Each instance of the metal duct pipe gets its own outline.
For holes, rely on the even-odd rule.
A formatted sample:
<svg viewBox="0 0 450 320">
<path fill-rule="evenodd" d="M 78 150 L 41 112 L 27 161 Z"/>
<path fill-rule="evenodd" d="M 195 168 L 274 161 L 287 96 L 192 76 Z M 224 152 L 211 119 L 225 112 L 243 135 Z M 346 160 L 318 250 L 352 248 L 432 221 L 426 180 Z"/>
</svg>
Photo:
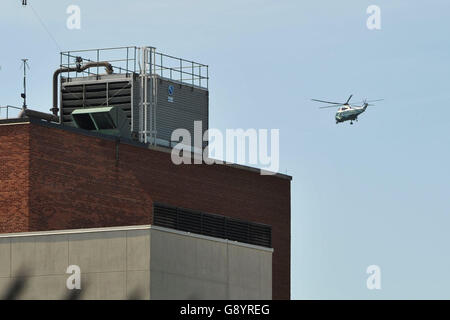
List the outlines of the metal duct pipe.
<svg viewBox="0 0 450 320">
<path fill-rule="evenodd" d="M 35 118 L 53 122 L 59 122 L 59 118 L 56 116 L 52 114 L 45 113 L 33 110 L 27 108 L 23 108 L 21 112 L 19 113 L 18 117 L 21 118 L 29 117 L 30 118 Z"/>
<path fill-rule="evenodd" d="M 58 103 L 58 77 L 61 73 L 66 72 L 81 72 L 89 68 L 95 67 L 99 67 L 104 66 L 107 74 L 113 74 L 113 68 L 111 64 L 105 61 L 101 61 L 99 62 L 88 62 L 82 66 L 77 63 L 77 67 L 66 67 L 58 69 L 54 72 L 53 77 L 53 108 L 49 110 L 52 112 L 54 116 L 58 116 L 58 110 L 59 112 Z"/>
</svg>

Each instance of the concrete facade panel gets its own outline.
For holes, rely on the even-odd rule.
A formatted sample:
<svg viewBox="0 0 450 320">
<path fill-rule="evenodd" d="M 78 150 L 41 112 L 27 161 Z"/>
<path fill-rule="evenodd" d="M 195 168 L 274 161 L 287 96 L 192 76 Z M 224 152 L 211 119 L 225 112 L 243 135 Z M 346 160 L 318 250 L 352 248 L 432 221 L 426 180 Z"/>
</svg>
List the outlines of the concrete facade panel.
<svg viewBox="0 0 450 320">
<path fill-rule="evenodd" d="M 242 244 L 155 227 L 144 226 L 134 230 L 92 230 L 86 229 L 67 232 L 59 231 L 55 234 L 38 233 L 15 235 L 0 235 L 0 248 L 2 277 L 0 277 L 0 297 L 4 297 L 13 286 L 21 288 L 16 298 L 23 299 L 69 299 L 74 294 L 80 299 L 270 299 L 272 294 L 271 274 L 272 252 L 264 248 L 259 249 Z M 81 268 L 81 291 L 72 291 L 67 289 L 66 284 L 70 274 L 66 274 L 67 267 L 74 264 Z"/>
<path fill-rule="evenodd" d="M 126 291 L 127 299 L 132 300 L 150 300 L 150 282 L 151 284 L 150 275 L 150 270 L 144 270 L 142 271 L 127 271 L 126 276 L 127 276 L 126 283 L 127 286 Z"/>
<path fill-rule="evenodd" d="M 96 272 L 83 274 L 82 281 L 82 286 L 81 290 L 83 293 L 80 298 L 87 300 L 122 300 L 126 299 L 126 272 Z"/>
<path fill-rule="evenodd" d="M 139 271 L 144 270 L 150 270 L 150 247 L 151 243 L 149 230 L 137 230 L 135 231 L 126 231 L 126 251 L 127 271 L 135 270 Z"/>
<path fill-rule="evenodd" d="M 11 275 L 11 262 L 10 264 L 11 258 L 11 240 L 8 238 L 0 238 L 0 278 L 5 277 L 10 277 Z"/>
<path fill-rule="evenodd" d="M 120 231 L 118 232 L 110 232 L 88 233 L 74 234 L 69 236 L 69 265 L 79 265 L 82 272 L 102 272 L 125 271 L 126 265 L 126 231 Z"/>
<path fill-rule="evenodd" d="M 156 300 L 164 300 L 168 299 L 177 300 L 199 300 L 210 299 L 214 300 L 219 299 L 227 299 L 227 283 L 216 282 L 199 278 L 190 277 L 183 275 L 157 271 L 151 271 L 151 299 Z"/>
<path fill-rule="evenodd" d="M 65 284 L 65 276 L 59 275 L 53 275 L 51 276 L 14 277 L 0 277 L 0 300 L 13 298 L 13 299 L 36 300 L 51 300 L 64 299 L 68 293 Z M 10 297 L 12 293 L 14 297 Z"/>
<path fill-rule="evenodd" d="M 11 268 L 12 276 L 19 276 L 25 273 L 32 276 L 51 275 L 60 275 L 65 273 L 68 265 L 68 256 L 67 251 L 68 243 L 66 235 L 57 235 L 53 236 L 43 236 L 25 237 L 13 238 L 11 241 Z"/>
</svg>

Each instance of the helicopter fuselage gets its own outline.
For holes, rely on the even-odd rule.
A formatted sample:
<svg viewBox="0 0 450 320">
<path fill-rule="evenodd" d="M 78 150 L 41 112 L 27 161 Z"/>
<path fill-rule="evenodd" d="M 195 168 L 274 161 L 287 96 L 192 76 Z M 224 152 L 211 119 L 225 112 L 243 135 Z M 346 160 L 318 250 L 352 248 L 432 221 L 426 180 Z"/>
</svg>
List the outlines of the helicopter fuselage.
<svg viewBox="0 0 450 320">
<path fill-rule="evenodd" d="M 341 122 L 350 121 L 350 124 L 353 124 L 353 121 L 356 120 L 361 113 L 365 112 L 368 106 L 373 106 L 372 102 L 378 101 L 382 101 L 384 99 L 373 100 L 369 100 L 365 99 L 360 103 L 364 104 L 361 106 L 350 103 L 350 101 L 353 95 L 350 95 L 346 102 L 342 103 L 322 100 L 316 99 L 310 99 L 313 101 L 322 103 L 326 103 L 328 105 L 320 107 L 320 109 L 328 108 L 332 108 L 339 107 L 338 111 L 336 112 L 335 119 L 337 124 Z"/>
<path fill-rule="evenodd" d="M 366 110 L 367 106 L 359 107 L 344 106 L 340 108 L 339 108 L 335 116 L 336 122 L 337 123 L 348 121 L 358 120 L 357 119 L 357 117 Z"/>
</svg>

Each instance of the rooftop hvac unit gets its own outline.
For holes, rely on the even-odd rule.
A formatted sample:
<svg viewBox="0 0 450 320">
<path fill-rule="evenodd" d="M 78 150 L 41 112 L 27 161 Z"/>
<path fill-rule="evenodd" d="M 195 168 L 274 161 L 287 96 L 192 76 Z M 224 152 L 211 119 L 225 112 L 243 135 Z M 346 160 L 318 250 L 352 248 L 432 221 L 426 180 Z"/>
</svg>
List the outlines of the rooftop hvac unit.
<svg viewBox="0 0 450 320">
<path fill-rule="evenodd" d="M 130 129 L 129 122 L 124 111 L 118 107 L 99 107 L 95 108 L 87 108 L 77 109 L 72 112 L 71 116 L 76 127 L 91 131 L 96 131 L 105 134 L 124 137 L 130 137 L 131 132 Z"/>
<path fill-rule="evenodd" d="M 106 61 L 112 65 L 114 72 L 103 73 L 103 68 L 98 66 L 78 72 L 60 72 L 60 120 L 62 124 L 80 127 L 76 120 L 77 114 L 84 114 L 79 110 L 98 108 L 111 107 L 120 108 L 129 124 L 129 136 L 136 137 L 142 142 L 155 145 L 170 146 L 172 132 L 179 128 L 187 129 L 194 137 L 194 121 L 201 121 L 203 133 L 208 129 L 208 95 L 208 66 L 194 62 L 160 53 L 151 47 L 124 47 L 120 48 L 61 52 L 61 68 L 69 69 L 83 61 L 93 64 Z"/>
</svg>

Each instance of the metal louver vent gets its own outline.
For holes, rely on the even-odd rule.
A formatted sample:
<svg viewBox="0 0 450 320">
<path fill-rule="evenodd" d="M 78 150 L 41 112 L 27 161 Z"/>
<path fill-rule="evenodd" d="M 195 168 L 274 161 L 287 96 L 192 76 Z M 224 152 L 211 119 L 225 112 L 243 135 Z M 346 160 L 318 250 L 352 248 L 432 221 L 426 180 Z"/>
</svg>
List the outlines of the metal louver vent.
<svg viewBox="0 0 450 320">
<path fill-rule="evenodd" d="M 88 83 L 79 85 L 65 84 L 61 87 L 62 95 L 62 122 L 67 124 L 72 122 L 71 114 L 74 110 L 84 108 L 91 108 L 112 106 L 121 108 L 125 113 L 131 124 L 132 86 L 130 81 L 120 81 L 118 82 Z"/>
<path fill-rule="evenodd" d="M 153 225 L 194 233 L 256 245 L 267 247 L 271 248 L 271 226 L 227 217 L 219 215 L 211 214 L 155 203 L 153 209 Z"/>
</svg>

